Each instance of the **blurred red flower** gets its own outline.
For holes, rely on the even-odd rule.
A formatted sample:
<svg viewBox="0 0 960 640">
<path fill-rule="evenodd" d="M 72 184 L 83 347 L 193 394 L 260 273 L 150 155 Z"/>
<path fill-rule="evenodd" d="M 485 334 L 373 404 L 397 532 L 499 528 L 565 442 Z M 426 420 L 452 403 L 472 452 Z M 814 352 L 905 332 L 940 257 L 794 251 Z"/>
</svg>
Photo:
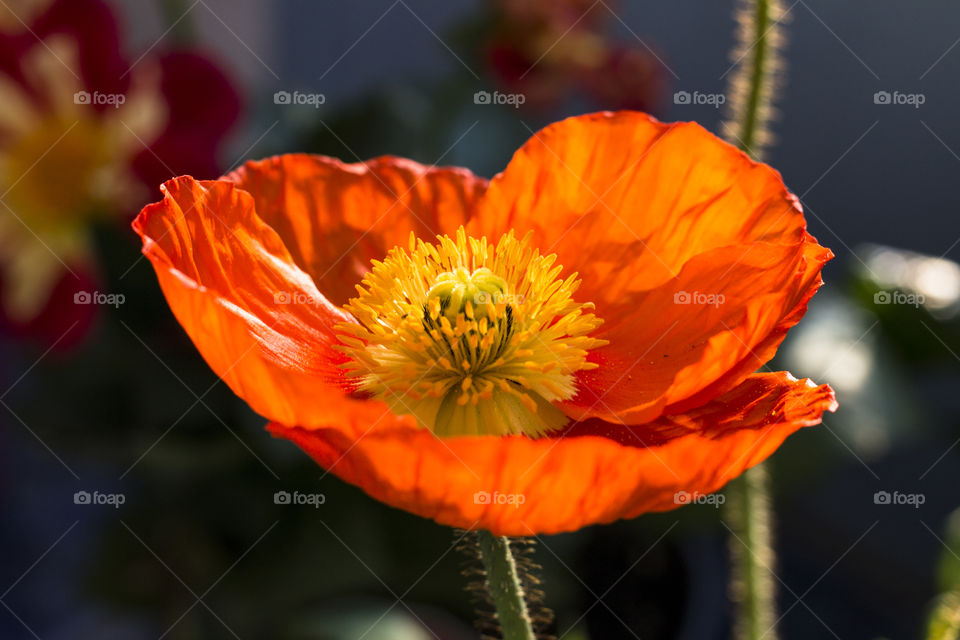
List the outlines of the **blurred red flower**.
<svg viewBox="0 0 960 640">
<path fill-rule="evenodd" d="M 239 96 L 220 68 L 200 52 L 181 50 L 129 60 L 124 54 L 116 17 L 102 0 L 25 0 L 5 5 L 0 15 L 0 328 L 66 347 L 78 341 L 93 321 L 95 305 L 74 303 L 90 301 L 98 269 L 90 237 L 91 226 L 96 220 L 133 213 L 146 200 L 147 186 L 180 173 L 217 174 L 219 146 L 239 116 Z"/>
</svg>

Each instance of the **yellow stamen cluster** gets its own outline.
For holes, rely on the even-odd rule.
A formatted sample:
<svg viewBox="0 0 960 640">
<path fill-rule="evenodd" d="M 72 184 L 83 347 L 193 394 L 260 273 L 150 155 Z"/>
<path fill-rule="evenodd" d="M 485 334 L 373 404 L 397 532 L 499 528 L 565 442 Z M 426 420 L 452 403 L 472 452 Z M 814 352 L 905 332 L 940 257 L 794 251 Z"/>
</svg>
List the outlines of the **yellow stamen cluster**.
<svg viewBox="0 0 960 640">
<path fill-rule="evenodd" d="M 361 390 L 387 402 L 396 413 L 413 415 L 423 425 L 439 435 L 493 435 L 524 434 L 534 437 L 562 427 L 568 418 L 552 404 L 575 395 L 574 371 L 596 367 L 585 360 L 589 350 L 606 343 L 587 335 L 603 322 L 591 313 L 592 303 L 577 303 L 572 297 L 580 283 L 576 273 L 560 279 L 561 268 L 554 255 L 541 256 L 530 244 L 530 235 L 518 241 L 511 231 L 494 246 L 484 238 L 471 238 L 461 228 L 454 239 L 440 235 L 436 245 L 411 237 L 408 250 L 393 248 L 382 262 L 377 260 L 357 287 L 359 295 L 344 306 L 358 322 L 339 325 L 342 349 L 351 358 L 344 366 Z"/>
</svg>

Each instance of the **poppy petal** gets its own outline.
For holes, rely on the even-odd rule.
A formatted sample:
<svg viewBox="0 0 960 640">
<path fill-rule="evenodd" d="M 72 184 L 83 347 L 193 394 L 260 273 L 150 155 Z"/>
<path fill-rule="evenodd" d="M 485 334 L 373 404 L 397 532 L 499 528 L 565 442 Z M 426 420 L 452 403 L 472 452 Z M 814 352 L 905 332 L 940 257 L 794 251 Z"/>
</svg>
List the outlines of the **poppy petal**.
<svg viewBox="0 0 960 640">
<path fill-rule="evenodd" d="M 147 206 L 133 224 L 144 243 L 143 252 L 152 262 L 170 307 L 212 369 L 257 412 L 269 419 L 288 421 L 306 426 L 329 423 L 349 411 L 375 412 L 378 404 L 348 398 L 338 365 L 344 357 L 332 348 L 335 342 L 333 326 L 351 317 L 328 302 L 316 288 L 308 275 L 297 269 L 279 235 L 256 215 L 253 198 L 228 181 L 197 181 L 187 176 L 165 182 L 163 201 Z"/>
<path fill-rule="evenodd" d="M 819 423 L 823 412 L 836 407 L 832 389 L 780 373 L 754 374 L 733 390 L 702 407 L 685 414 L 663 417 L 647 428 L 671 435 L 655 446 L 636 446 L 602 434 L 534 439 L 519 437 L 466 437 L 439 439 L 427 430 L 373 429 L 358 439 L 338 427 L 309 430 L 274 423 L 269 426 L 274 435 L 292 440 L 327 470 L 360 487 L 376 499 L 450 526 L 487 529 L 495 534 L 518 536 L 567 532 L 588 525 L 633 517 L 643 512 L 669 510 L 683 503 L 677 492 L 704 494 L 719 490 L 725 483 L 769 456 L 787 436 L 801 427 Z"/>
<path fill-rule="evenodd" d="M 759 241 L 796 245 L 805 238 L 805 223 L 795 198 L 788 192 L 776 170 L 752 160 L 695 123 L 662 123 L 640 112 L 604 112 L 566 119 L 537 132 L 515 155 L 504 172 L 493 179 L 469 231 L 495 238 L 512 228 L 520 235 L 532 230 L 541 253 L 557 253 L 559 265 L 582 276 L 581 297 L 595 303 L 602 317 L 606 306 L 621 301 L 626 293 L 656 288 L 678 274 L 685 263 L 694 256 L 716 248 Z"/>
<path fill-rule="evenodd" d="M 393 246 L 407 246 L 410 232 L 430 241 L 438 234 L 450 234 L 463 224 L 488 183 L 464 169 L 430 167 L 403 158 L 383 157 L 363 163 L 347 164 L 329 157 L 300 154 L 290 154 L 248 163 L 227 177 L 253 196 L 259 216 L 281 235 L 299 268 L 312 276 L 316 284 L 334 304 L 341 305 L 356 294 L 354 287 L 369 268 L 372 259 L 382 259 Z"/>
<path fill-rule="evenodd" d="M 744 352 L 743 358 L 723 375 L 712 383 L 683 399 L 678 399 L 679 394 L 673 394 L 670 401 L 664 412 L 668 414 L 682 413 L 701 405 L 733 388 L 749 375 L 772 359 L 789 330 L 799 322 L 805 314 L 810 300 L 823 283 L 821 272 L 824 263 L 833 257 L 832 252 L 817 245 L 811 236 L 811 242 L 804 245 L 805 256 L 798 274 L 802 273 L 795 283 L 794 298 L 789 298 L 785 308 L 792 306 L 792 311 L 782 317 L 774 329 L 760 342 Z"/>
<path fill-rule="evenodd" d="M 801 207 L 774 169 L 754 161 L 694 123 L 665 124 L 638 112 L 617 112 L 574 117 L 544 128 L 519 150 L 503 174 L 492 180 L 471 230 L 496 237 L 510 227 L 519 232 L 532 231 L 541 252 L 556 254 L 566 273 L 577 272 L 582 279 L 577 299 L 593 302 L 605 324 L 595 335 L 610 342 L 589 356 L 600 368 L 578 373 L 580 394 L 562 407 L 571 417 L 634 424 L 650 421 L 669 408 L 696 406 L 690 399 L 703 403 L 730 389 L 772 357 L 787 329 L 795 324 L 820 282 L 819 271 L 832 254 L 806 232 Z M 683 307 L 677 296 L 696 298 Z"/>
<path fill-rule="evenodd" d="M 588 359 L 600 365 L 595 369 L 578 373 L 579 395 L 563 405 L 566 412 L 577 420 L 595 416 L 610 422 L 634 424 L 650 421 L 670 407 L 681 410 L 704 403 L 733 387 L 771 358 L 790 327 L 797 323 L 820 282 L 820 269 L 831 253 L 815 244 L 792 246 L 759 243 L 745 247 L 727 247 L 700 254 L 687 263 L 678 277 L 657 288 L 631 297 L 628 308 L 621 308 L 608 315 L 597 337 L 609 340 L 609 344 L 593 351 Z"/>
</svg>

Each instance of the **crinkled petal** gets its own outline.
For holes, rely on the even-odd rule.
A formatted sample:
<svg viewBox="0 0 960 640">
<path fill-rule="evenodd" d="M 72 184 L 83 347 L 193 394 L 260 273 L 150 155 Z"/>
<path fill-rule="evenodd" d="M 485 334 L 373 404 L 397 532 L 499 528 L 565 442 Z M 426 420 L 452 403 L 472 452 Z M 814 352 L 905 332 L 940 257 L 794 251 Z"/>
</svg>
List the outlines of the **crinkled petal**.
<svg viewBox="0 0 960 640">
<path fill-rule="evenodd" d="M 671 408 L 697 406 L 730 389 L 771 358 L 787 330 L 797 321 L 820 283 L 819 271 L 832 254 L 807 233 L 801 207 L 775 170 L 753 160 L 694 123 L 663 124 L 640 112 L 594 113 L 558 122 L 535 134 L 515 155 L 505 171 L 493 180 L 470 227 L 472 233 L 497 237 L 510 228 L 521 234 L 531 232 L 541 253 L 556 253 L 566 273 L 577 272 L 583 280 L 576 299 L 595 303 L 604 325 L 594 334 L 610 343 L 592 352 L 589 359 L 601 366 L 578 374 L 579 395 L 564 404 L 564 410 L 574 418 L 635 424 L 649 421 Z"/>
<path fill-rule="evenodd" d="M 171 309 L 212 369 L 256 411 L 267 418 L 309 426 L 331 423 L 348 411 L 376 412 L 377 404 L 351 398 L 339 367 L 344 357 L 335 349 L 334 325 L 351 317 L 328 302 L 305 273 L 296 266 L 278 234 L 256 215 L 253 198 L 228 181 L 199 181 L 183 176 L 164 184 L 165 200 L 146 207 L 133 225 L 144 241 L 143 253 L 151 260 Z"/>
<path fill-rule="evenodd" d="M 685 265 L 680 275 L 655 289 L 641 293 L 612 312 L 596 335 L 610 343 L 593 351 L 588 358 L 600 366 L 578 374 L 578 395 L 563 405 L 568 414 L 577 419 L 596 417 L 612 422 L 634 424 L 650 421 L 665 411 L 696 407 L 727 391 L 772 358 L 788 330 L 801 318 L 807 303 L 821 283 L 819 272 L 831 253 L 814 243 L 790 246 L 763 243 L 744 247 L 727 247 L 696 256 Z"/>
<path fill-rule="evenodd" d="M 787 191 L 778 173 L 769 166 L 751 161 L 747 156 L 694 123 L 662 123 L 640 112 L 605 112 L 565 119 L 538 132 L 515 154 L 505 171 L 493 179 L 469 230 L 495 238 L 512 228 L 521 235 L 531 230 L 542 253 L 557 253 L 558 263 L 582 276 L 581 296 L 596 303 L 601 316 L 608 304 L 618 304 L 627 293 L 655 288 L 676 276 L 690 258 L 716 248 L 759 241 L 796 245 L 804 239 L 805 224 L 795 198 Z"/>
<path fill-rule="evenodd" d="M 557 533 L 680 506 L 677 493 L 714 493 L 746 469 L 766 459 L 794 430 L 820 422 L 822 413 L 836 407 L 832 389 L 780 373 L 754 375 L 723 396 L 687 414 L 662 417 L 652 424 L 635 427 L 608 425 L 609 433 L 587 430 L 553 438 L 497 437 L 466 437 L 439 439 L 428 431 L 402 427 L 364 431 L 355 425 L 348 430 L 340 426 L 310 430 L 273 423 L 270 427 L 275 435 L 292 440 L 326 469 L 386 503 L 451 526 L 488 529 L 496 534 L 516 536 Z M 660 435 L 659 442 L 646 445 L 631 436 L 629 429 Z"/>
<path fill-rule="evenodd" d="M 247 163 L 228 177 L 253 196 L 259 215 L 280 234 L 300 268 L 311 275 L 317 285 L 335 304 L 342 305 L 355 294 L 355 286 L 369 268 L 372 259 L 382 259 L 393 246 L 407 246 L 411 231 L 422 239 L 431 240 L 438 234 L 451 234 L 464 223 L 488 182 L 463 169 L 429 167 L 403 158 L 383 157 L 363 163 L 347 164 L 328 157 L 300 154 L 290 154 Z"/>
</svg>

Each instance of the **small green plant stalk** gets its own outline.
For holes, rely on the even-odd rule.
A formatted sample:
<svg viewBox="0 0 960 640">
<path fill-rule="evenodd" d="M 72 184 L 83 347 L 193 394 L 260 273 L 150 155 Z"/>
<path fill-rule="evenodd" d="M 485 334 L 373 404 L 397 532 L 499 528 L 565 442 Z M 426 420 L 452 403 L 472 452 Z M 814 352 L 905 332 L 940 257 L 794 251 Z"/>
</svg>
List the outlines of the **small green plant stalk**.
<svg viewBox="0 0 960 640">
<path fill-rule="evenodd" d="M 458 548 L 466 554 L 467 560 L 462 573 L 469 579 L 467 586 L 476 607 L 475 625 L 484 640 L 547 640 L 553 638 L 549 631 L 553 621 L 553 613 L 544 604 L 544 594 L 538 574 L 541 567 L 533 561 L 535 542 L 529 538 L 512 538 L 496 536 L 487 531 L 469 532 L 460 531 Z"/>
<path fill-rule="evenodd" d="M 769 500 L 769 479 L 765 465 L 760 465 L 749 470 L 728 485 L 726 502 L 723 517 L 732 533 L 729 542 L 732 575 L 731 596 L 735 606 L 734 619 L 734 639 L 739 640 L 776 640 L 776 591 L 773 571 L 775 556 L 770 528 L 772 515 Z"/>
<path fill-rule="evenodd" d="M 775 115 L 773 102 L 782 85 L 786 68 L 782 53 L 786 40 L 783 24 L 788 17 L 779 0 L 743 0 L 735 15 L 738 26 L 736 36 L 737 41 L 731 55 L 732 62 L 737 66 L 728 83 L 726 118 L 721 127 L 723 137 L 758 161 L 763 159 L 764 151 L 775 141 L 769 126 Z"/>
<path fill-rule="evenodd" d="M 486 531 L 480 531 L 477 535 L 477 542 L 480 549 L 481 558 L 486 572 L 487 586 L 496 611 L 502 634 L 503 640 L 536 640 L 531 618 L 528 610 L 521 578 L 508 538 L 496 536 Z"/>
<path fill-rule="evenodd" d="M 743 0 L 735 15 L 738 24 L 737 43 L 732 53 L 732 61 L 737 65 L 728 85 L 726 121 L 722 123 L 722 133 L 726 139 L 756 160 L 762 159 L 765 150 L 774 140 L 769 127 L 774 114 L 773 103 L 782 83 L 785 69 L 781 54 L 785 41 L 783 23 L 787 16 L 779 0 Z M 765 465 L 758 465 L 743 474 L 728 485 L 728 500 L 722 516 L 731 531 L 730 548 L 732 577 L 731 596 L 734 602 L 734 639 L 739 640 L 776 640 L 776 591 L 773 573 L 776 561 L 771 529 L 772 513 L 769 498 L 769 478 Z"/>
</svg>

